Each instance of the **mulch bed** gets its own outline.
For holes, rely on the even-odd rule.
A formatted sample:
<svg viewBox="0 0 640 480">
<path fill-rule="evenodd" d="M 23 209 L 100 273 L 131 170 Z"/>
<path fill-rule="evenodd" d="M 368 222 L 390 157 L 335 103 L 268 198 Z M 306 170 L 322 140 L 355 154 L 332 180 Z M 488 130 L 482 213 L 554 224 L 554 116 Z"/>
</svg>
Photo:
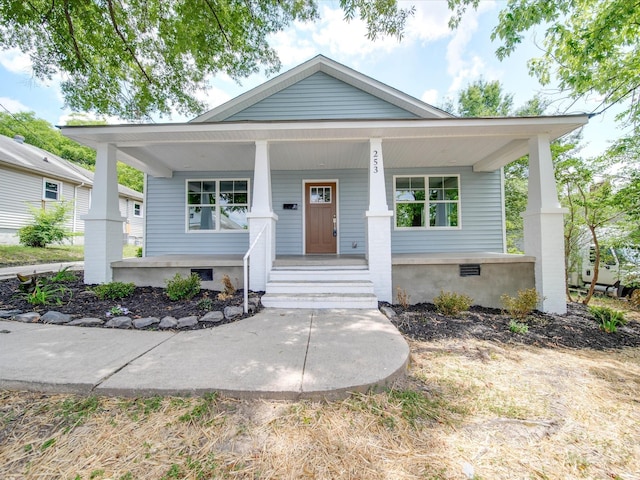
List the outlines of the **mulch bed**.
<svg viewBox="0 0 640 480">
<path fill-rule="evenodd" d="M 599 327 L 584 305 L 573 303 L 568 305 L 568 313 L 564 315 L 552 315 L 536 312 L 527 319 L 528 332 L 524 334 L 513 333 L 509 329 L 510 317 L 499 310 L 477 307 L 456 317 L 445 316 L 437 313 L 433 304 L 416 304 L 405 309 L 399 305 L 391 305 L 398 315 L 390 320 L 404 335 L 413 339 L 427 341 L 433 340 L 470 338 L 512 344 L 520 344 L 551 348 L 588 348 L 600 350 L 640 346 L 640 322 L 633 320 L 618 328 L 616 333 L 605 333 Z M 243 291 L 238 291 L 231 299 L 219 300 L 217 291 L 203 290 L 191 300 L 172 301 L 167 297 L 164 288 L 146 287 L 137 287 L 131 296 L 121 300 L 99 300 L 87 285 L 82 282 L 82 272 L 77 272 L 78 279 L 65 285 L 70 291 L 62 305 L 33 306 L 17 295 L 19 284 L 17 279 L 0 281 L 0 310 L 36 311 L 42 314 L 50 310 L 73 315 L 75 318 L 92 317 L 107 319 L 107 312 L 117 305 L 128 308 L 130 318 L 173 316 L 177 318 L 192 316 L 201 317 L 211 310 L 223 311 L 226 306 L 243 306 Z M 200 322 L 194 328 L 207 328 L 229 323 L 245 318 L 251 314 L 216 322 Z M 206 298 L 209 304 L 205 310 L 202 302 Z"/>
<path fill-rule="evenodd" d="M 126 316 L 133 318 L 156 317 L 160 319 L 166 316 L 172 316 L 178 319 L 190 316 L 203 317 L 208 311 L 223 311 L 226 306 L 243 306 L 243 290 L 237 291 L 234 296 L 226 300 L 218 300 L 218 291 L 203 290 L 190 300 L 172 301 L 168 298 L 163 288 L 151 287 L 137 287 L 132 295 L 126 298 L 118 300 L 101 300 L 91 291 L 92 285 L 85 285 L 82 280 L 82 272 L 77 272 L 78 280 L 62 284 L 70 290 L 64 297 L 64 302 L 60 305 L 54 304 L 34 306 L 19 296 L 19 283 L 17 279 L 12 279 L 0 281 L 0 310 L 8 310 L 17 309 L 26 312 L 34 311 L 43 314 L 50 310 L 72 315 L 76 318 L 89 317 L 108 319 L 107 313 L 115 306 L 125 307 L 130 311 Z M 233 322 L 252 315 L 246 314 L 241 316 L 216 322 L 200 322 L 194 328 L 207 328 Z M 207 309 L 201 302 L 208 298 Z"/>
<path fill-rule="evenodd" d="M 569 303 L 567 315 L 552 315 L 534 311 L 527 320 L 528 332 L 524 334 L 513 333 L 509 329 L 510 317 L 499 310 L 485 308 L 474 306 L 470 310 L 456 317 L 448 317 L 437 313 L 434 304 L 416 304 L 405 309 L 398 305 L 391 306 L 399 314 L 390 321 L 405 335 L 416 340 L 426 341 L 448 339 L 465 339 L 469 338 L 492 341 L 508 344 L 520 344 L 551 348 L 561 347 L 578 349 L 587 348 L 601 350 L 640 346 L 640 322 L 631 319 L 626 325 L 618 327 L 617 333 L 607 333 L 601 330 L 585 306 L 578 303 Z"/>
</svg>

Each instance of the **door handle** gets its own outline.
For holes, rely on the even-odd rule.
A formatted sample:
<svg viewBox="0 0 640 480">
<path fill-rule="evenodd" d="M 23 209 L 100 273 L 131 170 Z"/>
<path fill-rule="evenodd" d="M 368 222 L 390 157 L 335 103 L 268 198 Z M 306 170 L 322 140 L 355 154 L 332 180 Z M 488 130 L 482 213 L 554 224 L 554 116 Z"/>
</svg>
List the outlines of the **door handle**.
<svg viewBox="0 0 640 480">
<path fill-rule="evenodd" d="M 335 213 L 333 216 L 333 237 L 337 237 L 337 221 Z"/>
</svg>

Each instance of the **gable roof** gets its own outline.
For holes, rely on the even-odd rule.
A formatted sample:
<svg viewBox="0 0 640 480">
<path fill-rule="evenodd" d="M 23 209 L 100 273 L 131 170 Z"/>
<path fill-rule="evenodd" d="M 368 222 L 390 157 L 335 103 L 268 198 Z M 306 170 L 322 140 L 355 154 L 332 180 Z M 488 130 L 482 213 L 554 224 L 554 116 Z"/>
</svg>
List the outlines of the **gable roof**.
<svg viewBox="0 0 640 480">
<path fill-rule="evenodd" d="M 318 55 L 308 61 L 286 72 L 275 77 L 243 94 L 191 120 L 192 123 L 221 122 L 296 84 L 319 72 L 323 73 L 331 77 L 392 105 L 409 112 L 419 118 L 425 119 L 452 118 L 453 116 L 441 110 L 363 74 L 321 55 Z"/>
<path fill-rule="evenodd" d="M 46 177 L 75 184 L 93 186 L 94 173 L 76 164 L 38 147 L 5 136 L 0 134 L 0 164 L 8 165 L 18 169 L 40 174 Z M 119 194 L 123 196 L 142 201 L 144 196 L 139 192 L 119 184 Z"/>
</svg>

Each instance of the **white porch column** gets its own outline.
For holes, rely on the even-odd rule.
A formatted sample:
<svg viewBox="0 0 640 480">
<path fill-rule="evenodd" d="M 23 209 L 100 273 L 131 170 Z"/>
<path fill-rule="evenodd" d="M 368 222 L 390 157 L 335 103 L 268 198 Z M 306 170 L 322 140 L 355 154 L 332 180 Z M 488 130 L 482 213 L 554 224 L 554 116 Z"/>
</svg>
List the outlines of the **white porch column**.
<svg viewBox="0 0 640 480">
<path fill-rule="evenodd" d="M 265 290 L 269 272 L 275 258 L 275 251 L 276 245 L 275 241 L 276 223 L 278 216 L 273 212 L 271 188 L 270 162 L 267 141 L 256 141 L 252 204 L 251 211 L 247 216 L 249 225 L 250 243 L 251 246 L 260 233 L 264 229 L 260 239 L 251 253 L 250 259 L 249 282 L 249 289 L 256 291 L 261 291 Z"/>
<path fill-rule="evenodd" d="M 385 179 L 381 138 L 370 139 L 369 187 L 369 206 L 366 213 L 367 229 L 367 258 L 376 296 L 380 301 L 393 302 L 392 286 L 391 241 L 391 219 L 393 212 L 389 210 L 387 203 Z"/>
<path fill-rule="evenodd" d="M 566 313 L 563 215 L 568 210 L 561 208 L 558 198 L 551 155 L 549 137 L 545 135 L 538 135 L 529 140 L 529 169 L 527 209 L 523 215 L 524 221 L 524 244 L 525 254 L 536 257 L 535 270 L 535 284 L 538 292 L 543 298 L 540 308 L 543 312 L 558 313 Z"/>
<path fill-rule="evenodd" d="M 123 221 L 126 219 L 121 216 L 118 203 L 119 199 L 116 163 L 116 147 L 111 144 L 102 143 L 97 145 L 96 166 L 91 197 L 91 206 L 87 215 L 81 217 L 85 223 L 85 238 L 84 281 L 88 284 L 106 283 L 112 281 L 112 275 L 111 262 L 122 259 L 123 239 Z"/>
</svg>

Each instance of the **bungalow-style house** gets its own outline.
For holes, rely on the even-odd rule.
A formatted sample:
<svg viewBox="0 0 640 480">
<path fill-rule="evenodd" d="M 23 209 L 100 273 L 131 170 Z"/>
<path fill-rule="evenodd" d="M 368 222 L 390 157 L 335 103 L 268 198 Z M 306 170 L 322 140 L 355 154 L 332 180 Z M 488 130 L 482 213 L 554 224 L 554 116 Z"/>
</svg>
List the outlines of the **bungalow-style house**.
<svg viewBox="0 0 640 480">
<path fill-rule="evenodd" d="M 87 214 L 90 208 L 94 176 L 92 172 L 42 149 L 26 143 L 21 135 L 11 138 L 0 135 L 0 176 L 2 188 L 0 192 L 0 243 L 9 244 L 17 244 L 19 239 L 17 233 L 20 228 L 32 222 L 33 218 L 28 206 L 47 209 L 61 201 L 67 201 L 71 210 L 65 227 L 74 234 L 70 240 L 76 244 L 83 244 L 84 222 L 82 217 Z M 120 246 L 122 241 L 141 244 L 143 237 L 143 197 L 141 193 L 121 185 L 117 185 L 117 202 L 122 221 L 120 236 Z"/>
<path fill-rule="evenodd" d="M 92 207 L 86 219 L 86 236 L 93 252 L 85 257 L 85 282 L 94 283 L 117 279 L 158 286 L 176 272 L 197 272 L 217 285 L 223 273 L 254 291 L 265 291 L 262 301 L 265 306 L 330 308 L 375 307 L 378 301 L 393 302 L 399 290 L 414 303 L 431 300 L 443 290 L 469 294 L 477 305 L 500 307 L 500 295 L 535 286 L 544 299 L 539 307 L 548 312 L 565 312 L 563 245 L 563 210 L 558 203 L 549 142 L 587 123 L 587 115 L 505 118 L 457 118 L 321 55 L 186 123 L 71 127 L 62 127 L 62 133 L 97 150 L 96 180 Z M 120 234 L 122 221 L 117 206 L 116 159 L 146 172 L 144 258 L 121 261 L 119 252 L 110 248 L 112 240 Z M 525 215 L 525 255 L 506 255 L 503 166 L 528 153 L 530 158 L 528 205 Z M 243 278 L 243 258 L 249 262 L 248 278 Z"/>
</svg>

